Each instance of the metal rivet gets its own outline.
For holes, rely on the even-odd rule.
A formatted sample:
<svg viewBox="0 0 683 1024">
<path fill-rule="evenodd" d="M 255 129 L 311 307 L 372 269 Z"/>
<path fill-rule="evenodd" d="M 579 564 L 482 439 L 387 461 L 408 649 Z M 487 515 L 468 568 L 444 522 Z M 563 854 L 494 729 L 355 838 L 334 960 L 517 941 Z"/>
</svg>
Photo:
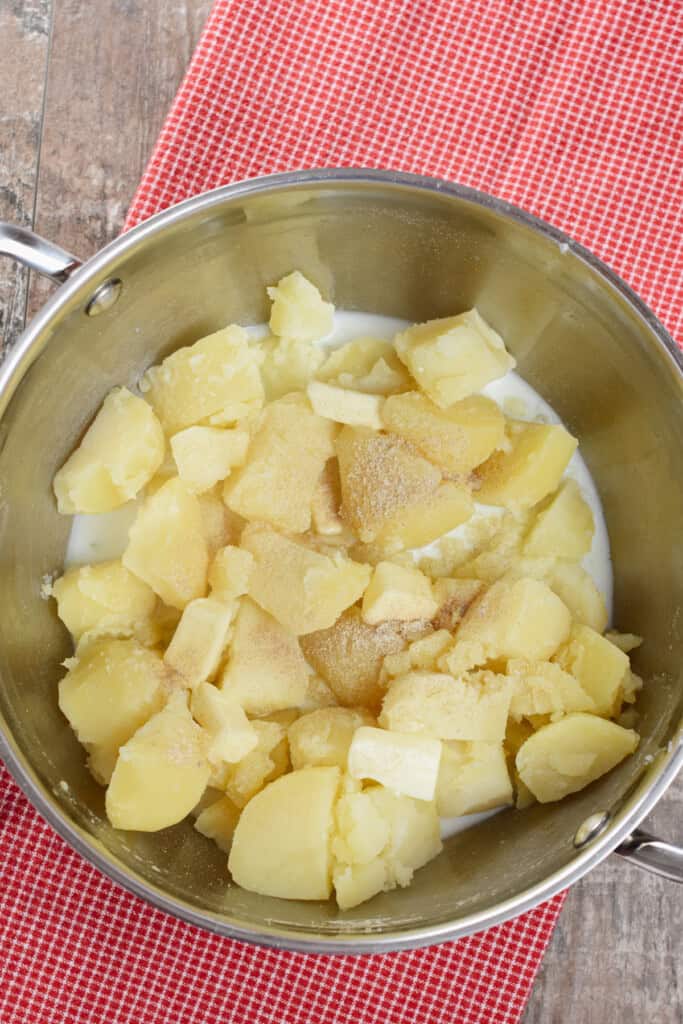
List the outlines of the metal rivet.
<svg viewBox="0 0 683 1024">
<path fill-rule="evenodd" d="M 87 315 L 92 317 L 96 316 L 112 307 L 118 299 L 122 290 L 122 280 L 113 278 L 106 281 L 101 285 L 97 289 L 88 303 L 85 309 Z"/>
<path fill-rule="evenodd" d="M 609 814 L 606 812 L 598 812 L 588 817 L 579 827 L 575 833 L 574 842 L 574 846 L 578 849 L 582 847 L 599 836 L 607 825 L 609 821 Z"/>
</svg>

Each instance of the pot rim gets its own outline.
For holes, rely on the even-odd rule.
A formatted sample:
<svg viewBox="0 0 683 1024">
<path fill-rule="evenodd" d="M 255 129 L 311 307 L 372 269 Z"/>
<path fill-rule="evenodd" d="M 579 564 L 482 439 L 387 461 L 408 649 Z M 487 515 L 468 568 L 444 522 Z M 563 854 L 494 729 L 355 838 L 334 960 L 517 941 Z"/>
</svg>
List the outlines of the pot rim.
<svg viewBox="0 0 683 1024">
<path fill-rule="evenodd" d="M 158 908 L 196 926 L 230 938 L 269 947 L 307 953 L 350 954 L 390 952 L 450 941 L 502 923 L 553 897 L 593 868 L 626 839 L 658 801 L 683 765 L 683 739 L 680 724 L 676 735 L 646 770 L 604 831 L 565 865 L 534 886 L 486 910 L 468 914 L 458 920 L 375 933 L 347 931 L 324 933 L 305 938 L 295 929 L 264 924 L 255 929 L 235 925 L 219 915 L 199 909 L 138 878 L 111 858 L 101 843 L 65 815 L 48 793 L 8 732 L 0 727 L 0 756 L 29 801 L 68 844 L 115 883 Z M 358 168 L 323 168 L 265 175 L 209 190 L 154 215 L 109 243 L 79 267 L 35 315 L 0 368 L 0 420 L 25 373 L 49 341 L 49 327 L 59 310 L 83 292 L 89 292 L 107 278 L 109 265 L 142 245 L 145 241 L 198 212 L 244 196 L 293 187 L 349 185 L 358 184 L 416 189 L 458 199 L 500 214 L 557 244 L 561 252 L 574 254 L 626 302 L 655 337 L 683 387 L 683 354 L 654 313 L 612 269 L 564 232 L 508 202 L 472 188 L 432 177 L 403 172 Z"/>
</svg>

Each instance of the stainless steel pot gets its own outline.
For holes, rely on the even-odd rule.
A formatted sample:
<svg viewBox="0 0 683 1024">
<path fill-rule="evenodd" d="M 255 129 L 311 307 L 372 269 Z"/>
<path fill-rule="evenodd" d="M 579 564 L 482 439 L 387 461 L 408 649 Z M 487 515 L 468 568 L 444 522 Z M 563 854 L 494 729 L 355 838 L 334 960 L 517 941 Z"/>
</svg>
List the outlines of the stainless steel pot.
<svg viewBox="0 0 683 1024">
<path fill-rule="evenodd" d="M 75 849 L 117 882 L 164 910 L 226 936 L 316 953 L 385 951 L 453 939 L 511 918 L 571 884 L 614 850 L 672 879 L 683 880 L 683 850 L 634 831 L 673 779 L 681 763 L 683 546 L 680 539 L 683 502 L 683 365 L 679 351 L 651 312 L 615 274 L 567 236 L 501 201 L 443 181 L 387 172 L 326 170 L 272 176 L 218 189 L 162 213 L 111 243 L 85 265 L 26 231 L 0 226 L 0 250 L 63 283 L 18 342 L 0 370 L 0 717 L 0 754 L 34 805 Z M 42 578 L 60 567 L 70 523 L 56 514 L 50 482 L 108 390 L 117 383 L 132 384 L 143 370 L 173 349 L 234 320 L 247 323 L 265 319 L 264 286 L 298 267 L 340 306 L 422 321 L 475 305 L 505 337 L 525 377 L 550 401 L 576 435 L 599 487 L 611 536 L 615 575 L 615 622 L 646 637 L 635 663 L 646 682 L 639 703 L 642 742 L 637 753 L 612 773 L 563 803 L 504 813 L 448 841 L 441 856 L 417 874 L 414 884 L 341 915 L 329 904 L 286 902 L 258 896 L 228 884 L 224 856 L 186 823 L 155 835 L 113 832 L 103 814 L 103 792 L 85 770 L 83 752 L 57 708 L 55 684 L 69 644 L 51 606 L 39 597 Z"/>
</svg>

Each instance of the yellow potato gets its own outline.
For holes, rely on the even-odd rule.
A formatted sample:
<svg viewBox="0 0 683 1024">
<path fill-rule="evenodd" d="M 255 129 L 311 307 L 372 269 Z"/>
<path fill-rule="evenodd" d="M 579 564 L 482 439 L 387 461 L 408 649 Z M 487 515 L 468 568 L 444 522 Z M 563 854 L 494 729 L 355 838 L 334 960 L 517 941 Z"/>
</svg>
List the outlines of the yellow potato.
<svg viewBox="0 0 683 1024">
<path fill-rule="evenodd" d="M 105 805 L 108 819 L 115 828 L 143 831 L 157 831 L 181 821 L 197 803 L 209 780 L 210 768 L 206 753 L 206 736 L 190 715 L 185 694 L 176 691 L 169 699 L 165 707 L 146 722 L 121 748 L 106 795 Z"/>
<path fill-rule="evenodd" d="M 483 504 L 500 505 L 516 509 L 526 509 L 532 507 L 556 489 L 573 453 L 576 449 L 578 442 L 563 426 L 509 420 L 507 431 L 509 443 L 508 450 L 498 450 L 476 469 L 474 491 L 475 499 Z"/>
<path fill-rule="evenodd" d="M 200 507 L 197 498 L 188 492 L 178 478 L 172 478 L 142 505 L 129 532 L 129 542 L 122 559 L 124 566 L 147 583 L 166 604 L 181 610 L 192 600 L 203 596 L 206 590 L 208 563 L 208 552 L 203 530 Z"/>
<path fill-rule="evenodd" d="M 261 366 L 261 372 L 266 398 L 270 402 L 292 392 L 305 390 L 308 383 L 322 364 L 325 358 L 324 350 L 306 341 L 291 339 L 268 338 L 259 344 L 264 356 Z"/>
<path fill-rule="evenodd" d="M 426 734 L 440 739 L 477 740 L 488 742 L 503 742 L 513 686 L 508 679 L 488 671 L 469 673 L 457 679 L 443 673 L 414 671 L 395 679 L 391 684 L 384 699 L 379 721 L 383 728 L 398 732 Z"/>
<path fill-rule="evenodd" d="M 414 670 L 422 670 L 431 671 L 436 669 L 437 662 L 441 656 L 452 644 L 452 636 L 448 630 L 437 630 L 411 643 L 407 649 L 396 654 L 389 654 L 384 659 L 380 679 L 388 682 L 393 678 L 404 675 Z"/>
<path fill-rule="evenodd" d="M 515 360 L 506 350 L 503 340 L 480 315 L 475 308 L 457 316 L 435 320 L 413 326 L 398 334 L 394 341 L 397 354 L 406 365 L 421 388 L 438 407 L 447 408 L 456 402 L 480 390 L 489 382 L 503 376 L 515 366 Z"/>
<path fill-rule="evenodd" d="M 217 551 L 209 567 L 208 580 L 211 590 L 211 596 L 225 602 L 229 602 L 247 593 L 253 561 L 253 557 L 247 550 L 228 544 Z"/>
<path fill-rule="evenodd" d="M 540 715 L 560 716 L 565 713 L 579 711 L 596 712 L 596 704 L 578 678 L 561 668 L 559 664 L 545 661 L 530 661 L 523 659 L 509 659 L 507 667 L 507 675 L 513 680 L 513 692 L 510 708 L 510 715 L 514 718 L 518 718 Z"/>
<path fill-rule="evenodd" d="M 352 778 L 374 780 L 388 787 L 396 793 L 428 801 L 434 798 L 441 754 L 441 742 L 433 737 L 405 733 L 367 726 L 361 726 L 354 732 L 348 753 L 348 772 Z"/>
<path fill-rule="evenodd" d="M 240 703 L 249 714 L 260 715 L 286 708 L 297 707 L 305 697 L 308 681 L 308 672 L 296 636 L 248 597 L 242 597 L 236 617 L 229 652 L 229 658 L 220 683 L 221 689 Z"/>
<path fill-rule="evenodd" d="M 567 716 L 538 730 L 521 747 L 516 758 L 516 765 L 521 779 L 538 801 L 542 803 L 555 801 L 580 790 L 609 771 L 635 750 L 639 741 L 638 734 L 594 715 L 576 713 Z"/>
<path fill-rule="evenodd" d="M 331 836 L 333 823 L 333 811 L 339 785 L 339 770 L 334 767 L 312 767 L 295 771 L 271 783 L 244 808 L 236 827 L 229 859 L 229 869 L 235 882 L 248 890 L 271 896 L 303 900 L 328 899 L 332 886 Z M 264 843 L 264 836 L 277 836 L 277 841 Z"/>
<path fill-rule="evenodd" d="M 629 670 L 629 660 L 627 655 L 611 642 L 589 627 L 578 623 L 574 623 L 567 641 L 555 655 L 554 660 L 566 671 L 575 676 L 583 689 L 594 700 L 594 709 L 597 714 L 611 717 L 618 712 L 622 698 L 625 677 Z"/>
<path fill-rule="evenodd" d="M 443 743 L 443 747 L 436 791 L 436 803 L 438 814 L 443 817 L 454 817 L 481 812 L 512 803 L 513 793 L 502 743 L 449 741 Z"/>
<path fill-rule="evenodd" d="M 353 709 L 338 707 L 326 707 L 311 712 L 300 717 L 288 727 L 288 737 L 291 761 L 294 769 L 315 765 L 330 766 L 338 766 L 341 770 L 346 770 L 348 751 L 355 731 L 362 725 L 375 725 L 374 717 L 364 708 Z"/>
<path fill-rule="evenodd" d="M 299 708 L 302 714 L 322 708 L 337 707 L 337 699 L 334 693 L 327 683 L 318 675 L 314 671 L 310 671 L 308 677 L 306 693 L 302 702 L 300 703 Z"/>
<path fill-rule="evenodd" d="M 72 568 L 53 583 L 51 591 L 57 603 L 59 617 L 70 632 L 76 645 L 85 633 L 90 637 L 107 634 L 123 636 L 127 635 L 146 636 L 149 630 L 149 621 L 156 607 L 157 599 L 152 589 L 122 565 L 119 560 Z"/>
<path fill-rule="evenodd" d="M 433 586 L 433 593 L 438 605 L 437 612 L 433 620 L 434 629 L 454 631 L 473 602 L 481 593 L 483 589 L 483 583 L 479 579 L 457 578 L 442 577 L 435 580 Z"/>
<path fill-rule="evenodd" d="M 234 606 L 212 598 L 197 598 L 185 606 L 175 632 L 164 655 L 164 662 L 182 677 L 186 685 L 193 688 L 203 681 L 213 678 L 217 670 L 228 639 L 228 632 L 234 613 Z"/>
<path fill-rule="evenodd" d="M 196 830 L 206 837 L 213 840 L 224 853 L 229 854 L 232 845 L 232 841 L 240 814 L 240 810 L 227 796 L 223 796 L 201 811 L 195 821 L 194 826 Z"/>
<path fill-rule="evenodd" d="M 165 442 L 161 425 L 147 403 L 124 388 L 116 388 L 108 394 L 94 420 L 86 432 L 80 444 L 55 476 L 53 484 L 59 512 L 63 514 L 107 512 L 134 498 L 156 473 L 164 458 Z"/>
<path fill-rule="evenodd" d="M 249 595 L 295 635 L 302 635 L 329 628 L 347 607 L 353 604 L 360 598 L 368 583 L 371 571 L 370 567 L 356 563 L 338 552 L 331 556 L 318 553 L 265 527 L 251 526 L 243 532 L 241 545 L 253 555 L 254 562 L 249 585 Z"/>
<path fill-rule="evenodd" d="M 247 333 L 238 325 L 231 325 L 186 347 L 180 348 L 167 357 L 160 365 L 151 367 L 142 378 L 140 388 L 155 411 L 166 433 L 170 436 L 192 425 L 220 426 L 234 423 L 260 408 L 263 402 L 263 390 L 258 363 L 259 358 L 255 346 L 250 346 Z"/>
<path fill-rule="evenodd" d="M 272 303 L 269 325 L 272 332 L 279 337 L 306 342 L 317 341 L 332 331 L 335 308 L 332 304 L 324 301 L 318 289 L 297 270 L 279 280 L 277 286 L 268 287 L 267 291 Z"/>
<path fill-rule="evenodd" d="M 579 560 L 591 549 L 594 527 L 592 511 L 582 495 L 579 487 L 574 479 L 566 479 L 545 505 L 540 508 L 524 543 L 524 551 L 528 556 L 559 558 Z"/>
<path fill-rule="evenodd" d="M 226 507 L 222 499 L 222 484 L 197 496 L 200 511 L 204 537 L 206 544 L 209 558 L 213 559 L 219 550 L 228 545 L 238 545 L 241 534 L 246 521 Z"/>
<path fill-rule="evenodd" d="M 350 342 L 331 352 L 317 374 L 319 379 L 337 385 L 371 394 L 387 395 L 409 390 L 412 385 L 411 377 L 399 360 L 390 341 L 368 337 L 361 337 Z"/>
<path fill-rule="evenodd" d="M 316 414 L 342 424 L 372 428 L 378 430 L 383 427 L 381 412 L 384 399 L 380 396 L 370 394 L 318 381 L 312 381 L 307 386 L 306 393 L 313 409 Z"/>
<path fill-rule="evenodd" d="M 318 481 L 312 497 L 311 509 L 312 527 L 316 533 L 327 537 L 342 535 L 346 529 L 340 514 L 341 502 L 341 494 L 338 464 L 337 460 L 333 458 L 328 460 Z"/>
<path fill-rule="evenodd" d="M 207 682 L 201 682 L 191 695 L 191 709 L 193 717 L 205 729 L 210 741 L 207 752 L 208 758 L 212 765 L 224 762 L 229 764 L 241 761 L 258 745 L 258 735 L 239 703 L 228 694 Z"/>
<path fill-rule="evenodd" d="M 465 475 L 486 460 L 504 442 L 504 417 L 497 404 L 484 396 L 474 395 L 457 402 L 447 409 L 441 409 L 426 396 L 416 391 L 389 397 L 380 411 L 385 428 L 409 441 L 428 459 L 446 472 Z"/>
<path fill-rule="evenodd" d="M 438 606 L 433 595 L 430 580 L 416 568 L 405 568 L 384 560 L 376 566 L 363 597 L 362 608 L 362 617 L 365 622 L 372 625 L 391 620 L 402 621 L 429 619 L 436 613 Z"/>
<path fill-rule="evenodd" d="M 571 612 L 572 618 L 601 634 L 608 625 L 608 614 L 604 599 L 589 573 L 580 565 L 567 562 L 557 562 L 547 576 L 547 583 Z"/>
<path fill-rule="evenodd" d="M 224 763 L 215 767 L 211 781 L 226 793 L 238 807 L 243 807 L 269 782 L 286 773 L 291 766 L 289 756 L 286 726 L 272 721 L 253 719 L 251 725 L 256 734 L 257 745 L 237 763 Z"/>
<path fill-rule="evenodd" d="M 474 508 L 469 490 L 462 485 L 446 480 L 427 498 L 399 511 L 386 522 L 377 534 L 376 542 L 389 555 L 405 549 L 418 548 L 431 543 L 470 518 Z"/>
<path fill-rule="evenodd" d="M 202 493 L 210 489 L 218 482 L 226 479 L 234 467 L 242 465 L 246 458 L 250 437 L 248 430 L 200 426 L 191 426 L 171 436 L 170 445 L 180 478 L 191 493 Z"/>
<path fill-rule="evenodd" d="M 228 507 L 246 519 L 262 521 L 286 532 L 300 533 L 309 529 L 311 521 L 311 502 L 325 464 L 334 453 L 333 440 L 337 428 L 334 424 L 312 412 L 303 395 L 289 395 L 267 406 L 263 412 L 250 446 L 245 465 L 231 474 L 224 487 L 223 498 Z"/>
</svg>

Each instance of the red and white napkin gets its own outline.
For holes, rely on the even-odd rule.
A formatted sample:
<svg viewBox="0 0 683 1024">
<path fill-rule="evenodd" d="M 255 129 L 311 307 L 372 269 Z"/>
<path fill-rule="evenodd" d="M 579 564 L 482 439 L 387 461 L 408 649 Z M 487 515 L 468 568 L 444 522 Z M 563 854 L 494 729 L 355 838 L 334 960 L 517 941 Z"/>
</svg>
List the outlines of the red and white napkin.
<svg viewBox="0 0 683 1024">
<path fill-rule="evenodd" d="M 560 226 L 612 265 L 642 295 L 674 334 L 683 335 L 683 178 L 681 46 L 683 42 L 683 3 L 674 0 L 394 0 L 217 0 L 130 211 L 126 227 L 204 189 L 266 172 L 325 166 L 383 167 L 433 174 L 492 192 Z M 460 941 L 419 951 L 351 958 L 315 956 L 265 950 L 222 939 L 165 916 L 112 884 L 70 850 L 32 808 L 0 767 L 0 1024 L 512 1024 L 519 1019 L 562 903 L 562 895 L 505 925 Z"/>
</svg>

